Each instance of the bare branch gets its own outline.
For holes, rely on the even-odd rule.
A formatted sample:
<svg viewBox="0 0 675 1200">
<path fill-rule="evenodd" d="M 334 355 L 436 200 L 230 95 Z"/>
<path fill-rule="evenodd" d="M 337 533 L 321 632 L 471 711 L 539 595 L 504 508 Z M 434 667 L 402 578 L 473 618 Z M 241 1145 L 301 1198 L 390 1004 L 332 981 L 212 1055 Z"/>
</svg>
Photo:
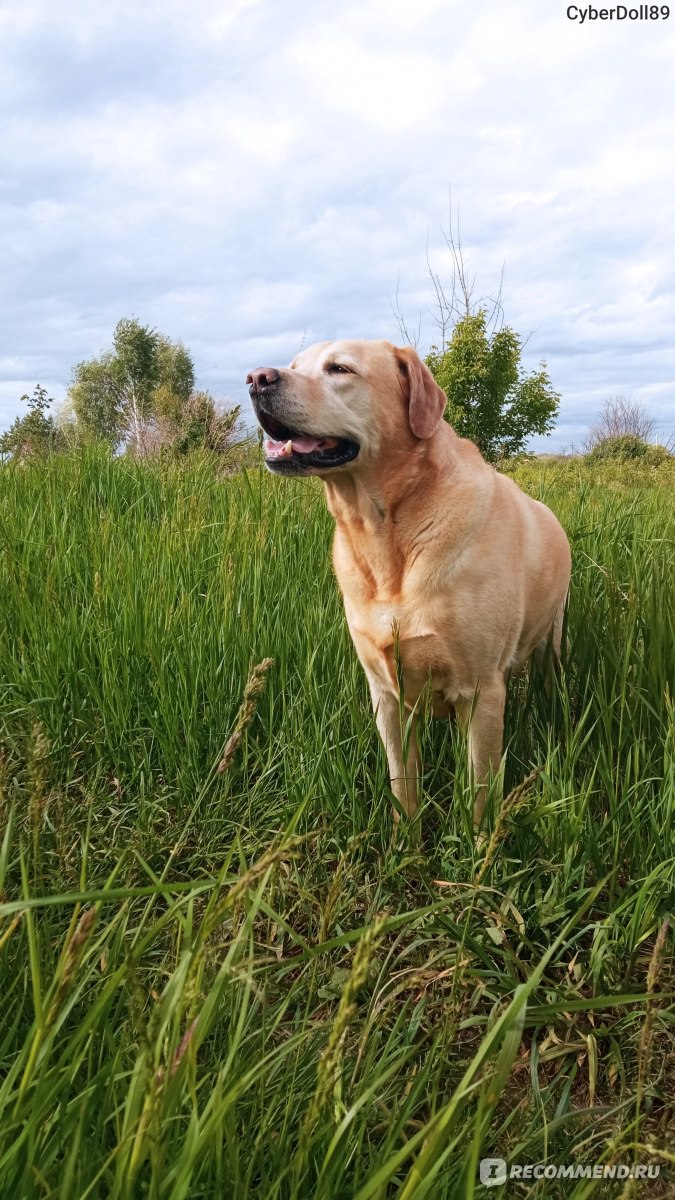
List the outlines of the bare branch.
<svg viewBox="0 0 675 1200">
<path fill-rule="evenodd" d="M 421 312 L 418 316 L 418 327 L 416 333 L 411 333 L 400 305 L 399 293 L 400 279 L 400 269 L 397 276 L 395 295 L 394 301 L 389 297 L 390 304 L 399 332 L 400 337 L 402 342 L 417 348 L 421 337 Z"/>
<path fill-rule="evenodd" d="M 441 350 L 445 350 L 448 343 L 447 332 L 448 327 L 456 317 L 456 274 L 454 270 L 451 277 L 452 289 L 450 300 L 448 300 L 438 274 L 433 271 L 429 257 L 428 230 L 427 232 L 426 257 L 427 269 L 435 291 L 438 310 L 438 316 L 434 318 L 441 335 Z"/>
<path fill-rule="evenodd" d="M 441 235 L 450 254 L 450 268 L 447 283 L 443 283 L 440 273 L 434 270 L 430 256 L 428 228 L 425 254 L 427 270 L 432 285 L 435 301 L 433 319 L 439 334 L 441 352 L 445 352 L 449 345 L 454 327 L 460 321 L 481 309 L 485 309 L 487 313 L 487 327 L 490 338 L 503 327 L 504 310 L 502 301 L 505 265 L 502 264 L 498 286 L 494 293 L 475 298 L 476 276 L 469 273 L 462 245 L 459 208 L 453 221 L 452 192 L 448 186 L 448 230 L 441 228 Z M 421 314 L 419 318 L 417 335 L 412 336 L 400 307 L 399 296 L 399 276 L 397 276 L 395 304 L 390 301 L 399 331 L 411 344 L 417 346 L 421 335 Z"/>
<path fill-rule="evenodd" d="M 501 269 L 499 283 L 496 294 L 488 298 L 493 307 L 488 315 L 487 322 L 487 328 L 490 336 L 492 336 L 502 328 L 504 321 L 504 310 L 502 301 L 505 266 L 503 261 Z"/>
<path fill-rule="evenodd" d="M 654 437 L 655 422 L 641 403 L 623 394 L 606 396 L 597 423 L 591 427 L 583 446 L 587 452 L 604 439 L 630 435 L 635 436 L 645 441 L 649 441 Z"/>
</svg>

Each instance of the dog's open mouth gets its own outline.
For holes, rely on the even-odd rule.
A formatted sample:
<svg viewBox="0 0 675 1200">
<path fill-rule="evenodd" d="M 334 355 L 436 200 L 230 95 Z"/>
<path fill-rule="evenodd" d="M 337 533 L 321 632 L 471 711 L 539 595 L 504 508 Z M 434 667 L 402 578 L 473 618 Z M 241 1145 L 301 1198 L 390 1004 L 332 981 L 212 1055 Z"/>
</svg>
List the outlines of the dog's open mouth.
<svg viewBox="0 0 675 1200">
<path fill-rule="evenodd" d="M 343 437 L 319 437 L 291 429 L 270 414 L 259 408 L 257 412 L 258 420 L 267 436 L 264 442 L 265 459 L 269 469 L 278 473 L 300 473 L 311 468 L 327 469 L 344 465 L 354 459 L 359 451 L 358 443 Z"/>
</svg>

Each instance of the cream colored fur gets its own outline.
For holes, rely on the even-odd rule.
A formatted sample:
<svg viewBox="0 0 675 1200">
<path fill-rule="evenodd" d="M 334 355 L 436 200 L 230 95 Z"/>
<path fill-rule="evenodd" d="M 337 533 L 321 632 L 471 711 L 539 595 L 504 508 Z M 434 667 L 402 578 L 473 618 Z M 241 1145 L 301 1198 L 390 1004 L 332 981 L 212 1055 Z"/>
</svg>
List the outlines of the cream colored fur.
<svg viewBox="0 0 675 1200">
<path fill-rule="evenodd" d="M 289 425 L 318 435 L 350 437 L 361 445 L 358 457 L 343 467 L 322 471 L 329 508 L 336 522 L 333 561 L 351 636 L 368 680 L 378 728 L 387 752 L 392 790 L 403 811 L 413 816 L 418 806 L 418 751 L 414 718 L 406 762 L 403 753 L 394 642 L 398 641 L 406 708 L 410 714 L 428 686 L 434 714 L 447 717 L 454 710 L 467 733 L 476 795 L 473 820 L 481 822 L 488 780 L 501 766 L 506 678 L 535 652 L 543 653 L 550 637 L 554 656 L 558 657 L 571 562 L 568 539 L 554 514 L 485 462 L 474 443 L 460 438 L 442 417 L 446 398 L 412 348 L 397 348 L 385 341 L 346 340 L 309 347 L 283 372 L 276 415 Z M 328 372 L 327 365 L 336 362 L 350 368 L 349 373 Z"/>
</svg>

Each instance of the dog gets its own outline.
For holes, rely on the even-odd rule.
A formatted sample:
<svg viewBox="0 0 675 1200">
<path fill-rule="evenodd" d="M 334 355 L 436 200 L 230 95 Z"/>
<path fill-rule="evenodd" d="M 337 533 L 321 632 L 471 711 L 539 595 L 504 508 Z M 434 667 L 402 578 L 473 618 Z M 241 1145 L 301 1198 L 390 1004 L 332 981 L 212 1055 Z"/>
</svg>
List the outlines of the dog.
<svg viewBox="0 0 675 1200">
<path fill-rule="evenodd" d="M 565 533 L 550 508 L 526 495 L 512 479 L 494 470 L 471 441 L 460 438 L 444 418 L 447 397 L 412 347 L 397 347 L 388 341 L 342 340 L 315 344 L 297 355 L 288 368 L 258 368 L 246 376 L 254 411 L 264 432 L 265 464 L 274 474 L 321 477 L 335 525 L 333 561 L 350 633 L 369 685 L 377 727 L 386 751 L 395 809 L 413 817 L 418 809 L 419 756 L 415 722 L 424 696 L 436 717 L 455 714 L 468 739 L 474 825 L 481 824 L 490 781 L 501 769 L 507 677 L 534 655 L 543 661 L 550 644 L 554 662 L 559 662 L 564 613 L 571 572 L 571 550 Z M 401 690 L 405 709 L 405 734 L 400 709 Z"/>
</svg>

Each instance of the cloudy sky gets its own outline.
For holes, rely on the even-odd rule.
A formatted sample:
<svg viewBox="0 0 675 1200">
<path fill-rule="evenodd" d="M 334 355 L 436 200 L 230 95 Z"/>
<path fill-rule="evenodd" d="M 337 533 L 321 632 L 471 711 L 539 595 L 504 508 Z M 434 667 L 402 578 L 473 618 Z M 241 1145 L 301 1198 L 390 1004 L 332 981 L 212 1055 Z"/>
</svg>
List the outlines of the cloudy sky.
<svg viewBox="0 0 675 1200">
<path fill-rule="evenodd" d="M 0 428 L 21 410 L 19 397 L 39 382 L 62 401 L 73 364 L 108 347 L 118 318 L 133 315 L 190 346 L 200 385 L 231 401 L 247 402 L 244 375 L 252 366 L 287 363 L 304 343 L 341 336 L 400 338 L 391 309 L 398 281 L 400 307 L 413 326 L 421 313 L 420 351 L 435 340 L 426 246 L 434 269 L 447 276 L 448 186 L 459 214 L 463 250 L 479 295 L 495 289 L 503 266 L 505 319 L 528 339 L 524 362 L 534 368 L 543 357 L 563 398 L 558 430 L 541 450 L 578 445 L 606 394 L 622 392 L 646 403 L 664 441 L 675 429 L 675 7 L 669 20 L 571 21 L 564 0 L 301 0 L 283 6 L 270 0 L 115 0 L 94 7 L 89 0 L 14 0 L 0 11 L 0 244 Z"/>
</svg>

